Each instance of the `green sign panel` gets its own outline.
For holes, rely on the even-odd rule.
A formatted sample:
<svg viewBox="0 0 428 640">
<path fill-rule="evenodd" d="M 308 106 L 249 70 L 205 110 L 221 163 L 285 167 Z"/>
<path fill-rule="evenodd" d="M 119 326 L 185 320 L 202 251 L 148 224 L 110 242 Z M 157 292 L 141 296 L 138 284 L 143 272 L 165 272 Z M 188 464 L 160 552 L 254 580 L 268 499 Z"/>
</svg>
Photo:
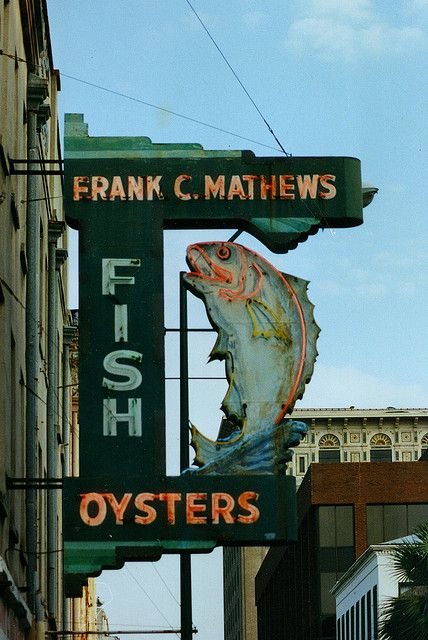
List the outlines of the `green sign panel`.
<svg viewBox="0 0 428 640">
<path fill-rule="evenodd" d="M 320 158 L 258 157 L 247 151 L 206 151 L 198 145 L 152 144 L 148 138 L 90 138 L 82 115 L 68 115 L 65 130 L 65 206 L 69 224 L 79 229 L 80 285 L 79 322 L 79 404 L 80 478 L 66 478 L 64 492 L 64 526 L 66 578 L 72 591 L 81 577 L 121 563 L 126 558 L 149 557 L 166 552 L 211 550 L 217 544 L 266 544 L 284 541 L 295 536 L 294 479 L 282 475 L 202 476 L 193 473 L 167 478 L 165 468 L 164 327 L 163 316 L 163 230 L 174 228 L 238 228 L 250 232 L 274 252 L 286 252 L 321 228 L 353 226 L 362 223 L 362 192 L 359 160 L 352 158 Z"/>
</svg>

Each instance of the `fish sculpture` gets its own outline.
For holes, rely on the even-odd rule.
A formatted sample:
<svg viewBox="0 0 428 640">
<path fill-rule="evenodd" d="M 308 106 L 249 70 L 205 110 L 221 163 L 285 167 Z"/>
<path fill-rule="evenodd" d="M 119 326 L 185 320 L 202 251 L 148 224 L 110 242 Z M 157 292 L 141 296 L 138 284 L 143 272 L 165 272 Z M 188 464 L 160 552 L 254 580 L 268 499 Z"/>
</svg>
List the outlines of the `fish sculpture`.
<svg viewBox="0 0 428 640">
<path fill-rule="evenodd" d="M 292 411 L 295 401 L 303 395 L 305 386 L 311 377 L 317 353 L 316 342 L 320 330 L 313 317 L 313 307 L 307 296 L 307 281 L 282 273 L 256 252 L 232 242 L 205 242 L 189 245 L 186 257 L 190 272 L 184 275 L 185 286 L 204 302 L 209 321 L 218 334 L 208 360 L 224 360 L 229 387 L 220 407 L 224 414 L 216 441 L 204 436 L 195 426 L 191 424 L 191 443 L 195 451 L 194 464 L 199 474 L 283 474 L 286 463 L 292 456 L 291 447 L 296 446 L 307 431 L 307 424 L 285 417 Z"/>
</svg>

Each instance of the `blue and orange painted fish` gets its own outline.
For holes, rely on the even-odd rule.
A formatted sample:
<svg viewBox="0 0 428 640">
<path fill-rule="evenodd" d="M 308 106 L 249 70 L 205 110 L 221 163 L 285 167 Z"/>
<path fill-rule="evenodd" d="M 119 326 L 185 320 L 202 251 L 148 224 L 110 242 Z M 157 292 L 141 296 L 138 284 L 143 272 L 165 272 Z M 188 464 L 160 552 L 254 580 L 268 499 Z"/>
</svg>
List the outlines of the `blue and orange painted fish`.
<svg viewBox="0 0 428 640">
<path fill-rule="evenodd" d="M 203 300 L 211 324 L 218 334 L 209 359 L 224 360 L 229 387 L 220 407 L 225 415 L 216 441 L 204 437 L 192 424 L 192 444 L 196 453 L 194 464 L 200 467 L 199 473 L 215 474 L 238 473 L 276 473 L 283 469 L 283 463 L 291 457 L 290 447 L 296 445 L 307 430 L 306 424 L 285 418 L 293 409 L 295 401 L 303 395 L 304 389 L 312 374 L 317 353 L 316 342 L 319 330 L 313 316 L 313 306 L 307 298 L 307 281 L 282 273 L 256 252 L 232 242 L 206 242 L 188 246 L 187 261 L 191 271 L 184 276 L 187 289 Z"/>
</svg>

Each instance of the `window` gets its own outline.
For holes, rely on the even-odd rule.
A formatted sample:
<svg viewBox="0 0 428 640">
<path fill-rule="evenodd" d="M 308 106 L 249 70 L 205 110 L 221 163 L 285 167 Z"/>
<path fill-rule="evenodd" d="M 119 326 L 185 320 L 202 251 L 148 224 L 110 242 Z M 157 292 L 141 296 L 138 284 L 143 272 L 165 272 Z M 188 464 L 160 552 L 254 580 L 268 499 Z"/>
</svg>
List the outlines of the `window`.
<svg viewBox="0 0 428 640">
<path fill-rule="evenodd" d="M 382 433 L 378 433 L 373 436 L 370 440 L 370 462 L 392 462 L 392 442 L 390 437 L 386 434 Z"/>
<path fill-rule="evenodd" d="M 392 450 L 390 449 L 371 449 L 370 452 L 370 462 L 392 462 Z"/>
<path fill-rule="evenodd" d="M 376 584 L 373 588 L 372 592 L 373 614 L 373 634 L 374 640 L 377 640 L 378 634 L 378 608 L 377 591 L 377 587 Z"/>
<path fill-rule="evenodd" d="M 306 470 L 306 463 L 305 456 L 299 456 L 298 459 L 298 470 L 299 474 L 304 474 Z"/>
<path fill-rule="evenodd" d="M 319 453 L 319 462 L 322 463 L 336 463 L 341 461 L 340 458 L 340 451 L 339 449 L 333 450 L 334 449 L 330 450 L 320 450 Z"/>
<path fill-rule="evenodd" d="M 355 616 L 356 624 L 355 635 L 357 640 L 360 640 L 360 603 L 359 600 L 356 604 L 356 612 Z"/>
<path fill-rule="evenodd" d="M 372 631 L 372 610 L 371 593 L 370 591 L 366 593 L 367 615 L 367 640 L 373 640 Z"/>
<path fill-rule="evenodd" d="M 362 596 L 361 601 L 361 640 L 366 640 L 366 615 L 365 600 L 365 596 Z"/>
<path fill-rule="evenodd" d="M 340 462 L 340 442 L 338 438 L 333 434 L 324 434 L 319 441 L 319 463 L 331 463 Z"/>
<path fill-rule="evenodd" d="M 367 545 L 378 544 L 396 539 L 411 534 L 417 526 L 428 520 L 428 504 L 424 504 L 377 505 L 367 505 Z"/>
</svg>

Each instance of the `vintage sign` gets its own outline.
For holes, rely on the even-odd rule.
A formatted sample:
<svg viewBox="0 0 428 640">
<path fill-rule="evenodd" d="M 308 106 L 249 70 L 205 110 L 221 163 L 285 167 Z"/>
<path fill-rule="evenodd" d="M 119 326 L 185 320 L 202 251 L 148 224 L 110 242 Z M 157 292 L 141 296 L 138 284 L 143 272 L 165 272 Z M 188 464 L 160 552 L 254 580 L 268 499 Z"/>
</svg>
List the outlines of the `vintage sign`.
<svg viewBox="0 0 428 640">
<path fill-rule="evenodd" d="M 278 473 L 284 470 L 285 462 L 291 459 L 291 447 L 296 446 L 308 429 L 304 423 L 284 418 L 291 411 L 297 398 L 303 395 L 305 384 L 311 379 L 316 355 L 316 341 L 319 331 L 313 317 L 313 306 L 307 298 L 307 282 L 280 272 L 266 260 L 255 252 L 240 245 L 229 242 L 206 242 L 190 246 L 187 251 L 187 260 L 191 270 L 185 277 L 186 286 L 203 300 L 211 324 L 219 333 L 209 358 L 225 361 L 226 375 L 229 385 L 221 406 L 225 414 L 216 441 L 206 438 L 196 427 L 192 426 L 192 444 L 196 452 L 195 463 L 201 467 L 199 474 L 241 474 Z"/>
<path fill-rule="evenodd" d="M 237 228 L 249 231 L 273 251 L 286 252 L 321 228 L 353 226 L 362 223 L 362 196 L 359 160 L 352 158 L 312 158 L 258 157 L 246 151 L 206 151 L 199 145 L 152 144 L 148 138 L 91 138 L 81 115 L 70 115 L 65 122 L 65 207 L 68 223 L 79 229 L 79 407 L 80 477 L 64 480 L 64 550 L 66 581 L 70 594 L 86 576 L 120 564 L 125 558 L 152 557 L 167 552 L 209 550 L 219 544 L 263 544 L 280 542 L 295 536 L 294 478 L 277 473 L 279 459 L 262 469 L 246 461 L 246 475 L 236 477 L 234 468 L 218 467 L 214 474 L 200 472 L 167 478 L 165 468 L 164 326 L 163 317 L 163 230 L 170 228 Z M 290 390 L 283 385 L 279 375 L 270 415 L 236 415 L 234 393 L 242 393 L 243 374 L 234 375 L 225 417 L 243 434 L 244 417 L 250 434 L 260 418 L 264 430 L 272 418 L 282 453 L 303 435 L 301 426 L 289 423 L 285 417 L 312 371 L 317 331 L 303 281 L 281 274 L 254 253 L 249 270 L 255 288 L 251 303 L 244 281 L 225 295 L 242 305 L 247 324 L 258 342 L 268 351 L 274 343 L 298 365 L 288 372 L 293 380 Z M 187 276 L 190 289 L 198 273 L 193 254 L 200 249 L 192 247 L 189 254 L 192 273 Z M 277 277 L 284 307 L 271 294 L 264 295 Z M 222 251 L 241 251 L 225 244 Z"/>
</svg>

